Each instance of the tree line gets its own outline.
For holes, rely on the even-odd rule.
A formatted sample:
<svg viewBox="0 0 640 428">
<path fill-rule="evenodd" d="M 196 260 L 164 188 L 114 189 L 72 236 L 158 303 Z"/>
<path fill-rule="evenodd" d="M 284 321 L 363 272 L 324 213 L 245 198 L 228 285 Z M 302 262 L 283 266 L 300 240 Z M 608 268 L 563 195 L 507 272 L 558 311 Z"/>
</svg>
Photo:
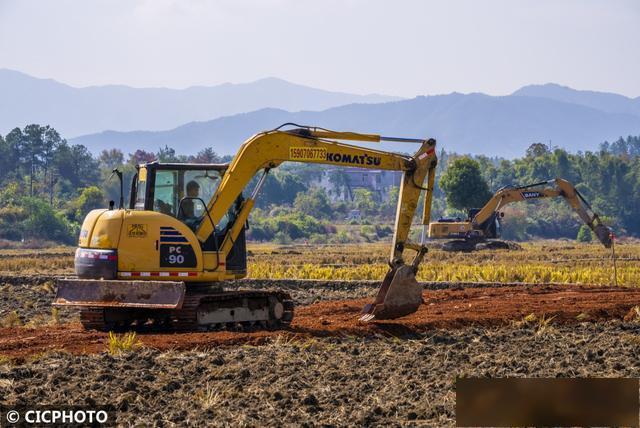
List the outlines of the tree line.
<svg viewBox="0 0 640 428">
<path fill-rule="evenodd" d="M 76 240 L 81 222 L 89 210 L 107 206 L 109 200 L 119 200 L 119 185 L 115 179 L 109 179 L 115 167 L 124 173 L 124 183 L 129 183 L 135 172 L 135 164 L 157 160 L 169 162 L 222 163 L 231 161 L 231 156 L 220 156 L 210 147 L 193 155 L 183 155 L 166 146 L 155 152 L 139 150 L 126 154 L 116 148 L 104 151 L 94 156 L 85 146 L 70 144 L 52 127 L 33 124 L 20 129 L 16 128 L 0 139 L 0 239 L 50 241 L 72 244 Z M 604 142 L 598 151 L 570 153 L 560 148 L 538 143 L 532 144 L 523 157 L 512 160 L 482 156 L 466 156 L 440 151 L 431 219 L 443 216 L 466 216 L 465 208 L 483 205 L 493 192 L 504 186 L 529 184 L 559 177 L 570 180 L 592 205 L 594 210 L 608 219 L 619 234 L 640 236 L 640 136 L 629 136 L 610 143 Z M 339 242 L 380 239 L 389 236 L 399 189 L 392 188 L 385 200 L 366 188 L 349 189 L 345 175 L 338 170 L 331 172 L 329 179 L 332 188 L 327 191 L 318 186 L 318 177 L 328 169 L 319 165 L 287 163 L 269 175 L 251 218 L 250 239 L 285 242 L 301 239 L 317 242 Z M 522 239 L 533 237 L 576 237 L 580 225 L 572 211 L 561 201 L 548 201 L 517 205 L 509 209 L 505 218 L 507 238 Z M 466 183 L 467 194 L 446 192 L 451 179 L 446 173 L 457 163 L 475 169 L 480 176 Z M 357 218 L 349 218 L 354 209 L 359 214 Z M 347 196 L 337 200 L 329 194 Z"/>
<path fill-rule="evenodd" d="M 69 144 L 53 127 L 31 124 L 21 129 L 17 127 L 4 136 L 0 135 L 0 239 L 16 241 L 50 241 L 70 244 L 76 241 L 83 218 L 92 209 L 106 207 L 109 200 L 119 200 L 119 183 L 111 178 L 114 167 L 123 172 L 125 183 L 129 183 L 135 172 L 135 165 L 148 161 L 217 163 L 229 161 L 230 157 L 220 157 L 209 147 L 192 156 L 180 155 L 168 147 L 161 148 L 155 153 L 139 150 L 126 155 L 119 149 L 104 150 L 95 157 L 84 145 Z"/>
</svg>

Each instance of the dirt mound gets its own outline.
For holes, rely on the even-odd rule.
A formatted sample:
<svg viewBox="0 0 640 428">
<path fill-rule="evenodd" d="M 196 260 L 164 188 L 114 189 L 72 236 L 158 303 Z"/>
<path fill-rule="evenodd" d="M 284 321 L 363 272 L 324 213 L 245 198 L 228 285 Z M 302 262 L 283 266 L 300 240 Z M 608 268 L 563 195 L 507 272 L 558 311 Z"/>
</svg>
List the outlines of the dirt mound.
<svg viewBox="0 0 640 428">
<path fill-rule="evenodd" d="M 468 326 L 498 326 L 521 320 L 528 315 L 553 317 L 553 323 L 568 324 L 581 322 L 614 319 L 622 320 L 634 306 L 640 305 L 640 290 L 625 288 L 594 288 L 575 286 L 507 286 L 499 287 L 466 288 L 426 291 L 423 296 L 425 302 L 416 313 L 401 319 L 366 323 L 358 322 L 359 311 L 370 299 L 361 299 L 322 301 L 311 305 L 298 307 L 292 326 L 288 330 L 251 332 L 204 332 L 139 334 L 141 342 L 150 348 L 184 350 L 188 349 L 241 344 L 262 344 L 280 335 L 296 338 L 336 336 L 408 336 L 436 328 L 456 328 Z M 75 353 L 91 353 L 103 351 L 109 336 L 105 333 L 83 330 L 79 324 L 73 323 L 56 326 L 47 326 L 35 329 L 23 328 L 12 328 L 0 329 L 0 355 L 18 357 L 56 350 L 64 350 Z"/>
</svg>

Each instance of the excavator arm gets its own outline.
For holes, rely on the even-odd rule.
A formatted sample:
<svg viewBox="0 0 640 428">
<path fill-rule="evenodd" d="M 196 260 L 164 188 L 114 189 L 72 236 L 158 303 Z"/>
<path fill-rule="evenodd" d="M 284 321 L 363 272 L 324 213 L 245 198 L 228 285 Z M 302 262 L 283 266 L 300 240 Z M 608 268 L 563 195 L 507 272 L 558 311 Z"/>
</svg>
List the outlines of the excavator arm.
<svg viewBox="0 0 640 428">
<path fill-rule="evenodd" d="M 249 215 L 261 187 L 270 169 L 274 168 L 287 161 L 403 172 L 396 215 L 394 235 L 389 259 L 390 269 L 373 304 L 365 306 L 363 320 L 394 318 L 414 312 L 421 303 L 422 289 L 414 278 L 417 268 L 427 250 L 424 245 L 408 241 L 411 226 L 421 192 L 425 192 L 421 223 L 425 228 L 429 221 L 436 166 L 435 139 L 409 139 L 348 132 L 337 132 L 319 128 L 299 127 L 288 130 L 277 129 L 255 135 L 244 143 L 222 178 L 219 186 L 207 207 L 211 221 L 203 220 L 195 232 L 199 240 L 204 243 L 213 232 L 214 227 L 257 173 L 264 171 L 250 197 L 243 201 L 233 225 L 227 232 L 220 247 L 220 251 L 224 257 L 231 249 Z M 419 143 L 420 147 L 413 156 L 403 155 L 344 144 L 335 140 L 346 140 L 370 142 L 391 141 Z M 405 249 L 411 249 L 417 252 L 410 264 L 405 264 L 403 253 Z"/>
<path fill-rule="evenodd" d="M 436 165 L 435 140 L 406 139 L 367 134 L 329 131 L 318 128 L 300 128 L 287 131 L 277 130 L 258 134 L 248 140 L 243 144 L 222 178 L 220 184 L 207 207 L 211 221 L 203 220 L 195 232 L 200 242 L 205 242 L 213 231 L 213 226 L 219 222 L 251 180 L 259 171 L 264 171 L 250 197 L 244 200 L 234 223 L 240 226 L 237 231 L 230 230 L 224 240 L 234 241 L 255 203 L 255 199 L 269 171 L 286 161 L 324 164 L 342 167 L 355 167 L 369 169 L 399 171 L 403 172 L 396 219 L 393 247 L 390 257 L 390 263 L 395 263 L 402 258 L 403 248 L 418 249 L 418 245 L 407 241 L 408 235 L 421 191 L 426 190 L 424 208 L 422 215 L 422 224 L 428 224 Z M 418 142 L 421 146 L 414 156 L 410 156 L 376 150 L 340 143 L 333 140 L 351 140 L 371 142 L 390 141 Z M 429 183 L 423 187 L 426 177 Z"/>
<path fill-rule="evenodd" d="M 472 224 L 473 228 L 477 228 L 485 222 L 497 211 L 509 203 L 544 198 L 563 197 L 576 212 L 583 221 L 594 233 L 602 244 L 607 248 L 611 248 L 611 232 L 609 228 L 603 224 L 598 215 L 594 213 L 590 206 L 584 198 L 572 184 L 566 180 L 559 178 L 521 187 L 506 187 L 501 189 L 497 192 L 493 196 L 472 219 Z"/>
</svg>

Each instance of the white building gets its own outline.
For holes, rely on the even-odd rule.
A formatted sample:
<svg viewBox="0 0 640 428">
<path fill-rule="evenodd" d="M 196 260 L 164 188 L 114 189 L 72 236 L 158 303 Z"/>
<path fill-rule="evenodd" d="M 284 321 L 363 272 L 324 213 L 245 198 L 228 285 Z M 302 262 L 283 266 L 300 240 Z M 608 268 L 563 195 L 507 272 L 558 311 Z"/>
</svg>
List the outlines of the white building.
<svg viewBox="0 0 640 428">
<path fill-rule="evenodd" d="M 401 179 L 402 173 L 398 171 L 374 170 L 369 170 L 358 168 L 329 168 L 324 170 L 320 178 L 316 183 L 319 187 L 323 188 L 331 200 L 353 200 L 354 190 L 359 188 L 363 188 L 372 191 L 374 196 L 378 200 L 383 200 L 387 198 L 392 187 L 399 187 Z"/>
</svg>

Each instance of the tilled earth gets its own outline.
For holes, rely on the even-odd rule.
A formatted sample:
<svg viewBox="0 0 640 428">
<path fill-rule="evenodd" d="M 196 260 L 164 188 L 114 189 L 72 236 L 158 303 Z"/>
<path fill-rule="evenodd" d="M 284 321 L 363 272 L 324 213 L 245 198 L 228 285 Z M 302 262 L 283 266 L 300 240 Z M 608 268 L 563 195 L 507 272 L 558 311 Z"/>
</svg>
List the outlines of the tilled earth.
<svg viewBox="0 0 640 428">
<path fill-rule="evenodd" d="M 112 404 L 118 408 L 118 424 L 129 425 L 134 423 L 165 425 L 193 423 L 261 425 L 304 424 L 366 425 L 377 424 L 455 425 L 455 378 L 459 376 L 596 377 L 640 377 L 640 290 L 553 285 L 539 286 L 521 285 L 427 284 L 424 304 L 417 313 L 399 320 L 373 324 L 357 323 L 357 313 L 375 290 L 374 282 L 254 281 L 242 282 L 242 287 L 281 287 L 290 292 L 298 305 L 291 329 L 277 332 L 216 332 L 137 335 L 142 346 L 129 353 L 114 356 L 105 352 L 107 334 L 80 329 L 75 310 L 52 315 L 50 304 L 54 286 L 51 277 L 0 277 L 0 319 L 6 326 L 0 329 L 0 405 L 11 406 L 42 404 Z"/>
<path fill-rule="evenodd" d="M 466 327 L 454 330 L 434 330 L 408 340 L 353 338 L 336 338 L 292 340 L 281 337 L 264 346 L 218 347 L 179 352 L 143 349 L 115 357 L 105 353 L 89 355 L 49 354 L 28 362 L 0 364 L 0 403 L 9 406 L 40 404 L 115 404 L 119 424 L 170 425 L 200 424 L 265 426 L 298 425 L 408 425 L 453 426 L 455 422 L 455 380 L 456 376 L 601 377 L 640 377 L 640 326 L 618 322 L 604 324 L 585 323 L 572 326 L 559 326 L 539 334 L 534 328 L 484 328 Z"/>
</svg>

